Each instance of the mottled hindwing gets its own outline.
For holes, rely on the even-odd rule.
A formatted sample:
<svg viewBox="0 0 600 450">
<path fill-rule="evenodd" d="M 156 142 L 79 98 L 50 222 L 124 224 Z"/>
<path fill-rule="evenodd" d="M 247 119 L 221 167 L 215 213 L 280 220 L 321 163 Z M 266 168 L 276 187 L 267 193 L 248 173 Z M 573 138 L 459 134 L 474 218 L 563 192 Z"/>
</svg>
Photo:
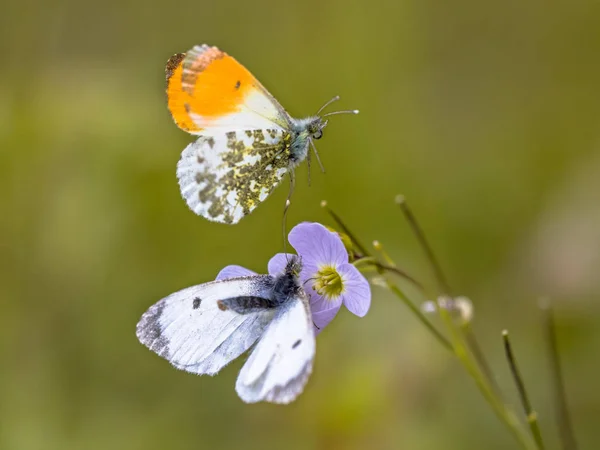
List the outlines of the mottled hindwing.
<svg viewBox="0 0 600 450">
<path fill-rule="evenodd" d="M 177 168 L 177 173 L 182 195 L 192 211 L 212 221 L 230 224 L 234 224 L 255 209 L 272 191 L 291 167 L 290 153 L 292 138 L 288 131 L 275 126 L 271 129 L 258 129 L 235 131 L 209 136 L 202 136 L 184 150 Z"/>
</svg>

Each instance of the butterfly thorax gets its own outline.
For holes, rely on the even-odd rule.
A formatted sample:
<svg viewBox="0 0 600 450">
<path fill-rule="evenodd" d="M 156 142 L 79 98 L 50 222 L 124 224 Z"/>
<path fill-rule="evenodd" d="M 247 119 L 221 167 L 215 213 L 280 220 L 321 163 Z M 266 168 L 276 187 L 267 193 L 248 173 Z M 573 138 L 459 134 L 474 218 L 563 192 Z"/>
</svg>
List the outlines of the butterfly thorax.
<svg viewBox="0 0 600 450">
<path fill-rule="evenodd" d="M 280 305 L 297 296 L 300 295 L 303 289 L 299 281 L 299 276 L 302 266 L 300 259 L 296 257 L 292 257 L 287 264 L 284 272 L 276 277 L 272 291 L 272 301 Z"/>
<path fill-rule="evenodd" d="M 322 120 L 320 116 L 310 116 L 310 117 L 299 119 L 291 118 L 291 129 L 293 137 L 292 142 L 290 159 L 295 165 L 303 161 L 307 156 L 309 148 L 310 139 L 320 139 L 322 136 L 322 130 L 327 125 L 327 121 Z"/>
</svg>

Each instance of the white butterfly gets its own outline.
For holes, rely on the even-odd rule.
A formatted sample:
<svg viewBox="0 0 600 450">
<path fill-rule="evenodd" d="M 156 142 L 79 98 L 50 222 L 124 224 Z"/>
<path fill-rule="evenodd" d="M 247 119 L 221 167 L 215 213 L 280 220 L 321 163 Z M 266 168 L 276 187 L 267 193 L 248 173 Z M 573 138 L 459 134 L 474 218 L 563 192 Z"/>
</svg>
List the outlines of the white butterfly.
<svg viewBox="0 0 600 450">
<path fill-rule="evenodd" d="M 192 373 L 214 375 L 226 365 L 257 343 L 240 372 L 236 384 L 236 390 L 241 399 L 248 403 L 263 401 L 278 403 L 290 403 L 301 393 L 311 372 L 315 351 L 315 340 L 308 298 L 298 278 L 302 265 L 298 258 L 292 256 L 283 272 L 277 276 L 257 275 L 215 281 L 187 288 L 168 296 L 149 308 L 137 325 L 137 336 L 140 342 L 178 368 Z"/>
</svg>

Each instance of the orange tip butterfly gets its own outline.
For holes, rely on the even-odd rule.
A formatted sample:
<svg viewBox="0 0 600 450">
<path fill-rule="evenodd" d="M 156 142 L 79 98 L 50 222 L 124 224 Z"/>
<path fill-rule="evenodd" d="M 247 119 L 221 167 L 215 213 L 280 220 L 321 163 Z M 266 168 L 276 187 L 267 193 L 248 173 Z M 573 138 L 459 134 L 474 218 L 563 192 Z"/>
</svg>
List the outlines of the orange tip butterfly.
<svg viewBox="0 0 600 450">
<path fill-rule="evenodd" d="M 338 111 L 320 115 L 324 108 L 340 97 L 335 97 L 324 105 L 315 115 L 300 119 L 293 118 L 246 68 L 229 55 L 215 47 L 203 45 L 169 58 L 166 69 L 168 107 L 175 122 L 182 130 L 199 137 L 184 149 L 177 167 L 177 173 L 182 195 L 191 210 L 211 221 L 230 224 L 235 224 L 267 198 L 285 175 L 289 173 L 291 185 L 290 196 L 294 186 L 294 168 L 306 158 L 310 164 L 310 147 L 317 153 L 313 140 L 320 139 L 331 115 L 345 113 L 357 114 L 358 110 Z"/>
</svg>

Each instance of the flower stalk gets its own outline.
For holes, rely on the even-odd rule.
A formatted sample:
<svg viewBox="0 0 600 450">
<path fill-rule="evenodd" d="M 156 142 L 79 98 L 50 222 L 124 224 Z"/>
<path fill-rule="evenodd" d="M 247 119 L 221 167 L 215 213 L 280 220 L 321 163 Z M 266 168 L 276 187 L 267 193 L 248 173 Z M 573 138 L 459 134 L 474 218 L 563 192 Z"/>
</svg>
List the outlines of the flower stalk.
<svg viewBox="0 0 600 450">
<path fill-rule="evenodd" d="M 566 396 L 566 391 L 561 369 L 554 319 L 553 311 L 549 301 L 545 299 L 541 299 L 539 306 L 543 314 L 543 320 L 550 361 L 551 371 L 554 386 L 556 418 L 563 450 L 577 450 L 577 445 L 570 417 Z"/>
<path fill-rule="evenodd" d="M 475 360 L 470 353 L 468 348 L 460 331 L 455 325 L 449 312 L 446 308 L 438 307 L 438 311 L 439 315 L 449 332 L 454 352 L 457 357 L 476 384 L 483 396 L 497 416 L 511 432 L 516 439 L 525 450 L 538 450 L 535 444 L 523 429 L 515 414 L 510 410 L 496 394 Z"/>
<path fill-rule="evenodd" d="M 440 291 L 442 295 L 453 296 L 448 282 L 431 246 L 425 236 L 425 233 L 416 218 L 403 195 L 398 195 L 395 200 L 405 217 L 424 252 L 429 263 L 432 269 Z M 487 380 L 494 390 L 497 396 L 501 396 L 500 391 L 486 358 L 470 325 L 470 321 L 463 321 L 462 332 L 470 351 L 473 355 Z M 450 304 L 454 300 L 450 297 Z"/>
<path fill-rule="evenodd" d="M 370 256 L 367 249 L 346 226 L 339 216 L 329 207 L 326 200 L 321 201 L 321 205 L 334 220 L 345 234 L 350 238 L 358 250 L 361 252 L 362 256 Z"/>
<path fill-rule="evenodd" d="M 404 293 L 398 286 L 386 279 L 386 284 L 389 290 L 397 296 L 409 309 L 422 324 L 427 328 L 443 347 L 450 351 L 453 351 L 453 347 L 449 340 L 445 338 L 443 334 L 432 324 L 418 306 L 415 305 Z"/>
<path fill-rule="evenodd" d="M 539 450 L 543 450 L 545 449 L 537 418 L 537 414 L 532 408 L 524 383 L 517 365 L 516 359 L 513 352 L 511 343 L 509 338 L 509 334 L 507 330 L 503 330 L 502 334 L 506 357 L 514 379 L 530 430 Z"/>
<path fill-rule="evenodd" d="M 360 250 L 364 256 L 353 263 L 356 267 L 366 266 L 370 266 L 376 269 L 379 274 L 383 274 L 386 272 L 392 272 L 410 281 L 422 291 L 424 290 L 423 285 L 406 273 L 398 268 L 394 262 L 383 248 L 382 244 L 378 241 L 374 241 L 374 248 L 384 255 L 388 265 L 381 263 L 376 257 L 372 256 L 369 251 L 358 242 L 355 236 L 336 213 L 328 206 L 326 201 L 322 201 L 321 206 L 325 208 L 335 222 Z M 439 341 L 442 346 L 451 351 L 452 347 L 449 341 L 436 328 L 420 309 L 404 293 L 400 288 L 386 277 L 384 280 L 385 286 L 401 300 L 424 326 L 431 332 L 435 339 Z"/>
<path fill-rule="evenodd" d="M 401 209 L 412 230 L 424 251 L 433 270 L 441 292 L 447 295 L 451 295 L 451 290 L 439 263 L 433 251 L 428 242 L 422 229 L 416 219 L 412 211 L 409 207 L 404 196 L 398 195 L 395 200 Z"/>
<path fill-rule="evenodd" d="M 508 429 L 524 450 L 544 450 L 535 412 L 527 415 L 529 425 L 533 438 L 529 434 L 514 412 L 504 401 L 491 370 L 473 332 L 471 325 L 471 315 L 460 311 L 458 299 L 452 298 L 449 285 L 434 253 L 427 240 L 423 231 L 403 196 L 398 196 L 396 200 L 421 246 L 433 270 L 438 287 L 443 295 L 437 302 L 433 302 L 449 339 L 431 322 L 423 311 L 394 283 L 385 274 L 396 273 L 418 286 L 420 291 L 427 296 L 423 286 L 404 272 L 398 270 L 394 261 L 377 240 L 372 244 L 383 259 L 383 262 L 373 255 L 360 243 L 338 215 L 323 201 L 322 205 L 340 228 L 350 239 L 360 254 L 353 262 L 354 267 L 375 269 L 383 278 L 383 285 L 402 301 L 415 316 L 438 341 L 445 348 L 452 352 L 473 380 L 484 398 L 499 419 Z M 458 312 L 461 317 L 459 321 L 454 320 Z"/>
</svg>

